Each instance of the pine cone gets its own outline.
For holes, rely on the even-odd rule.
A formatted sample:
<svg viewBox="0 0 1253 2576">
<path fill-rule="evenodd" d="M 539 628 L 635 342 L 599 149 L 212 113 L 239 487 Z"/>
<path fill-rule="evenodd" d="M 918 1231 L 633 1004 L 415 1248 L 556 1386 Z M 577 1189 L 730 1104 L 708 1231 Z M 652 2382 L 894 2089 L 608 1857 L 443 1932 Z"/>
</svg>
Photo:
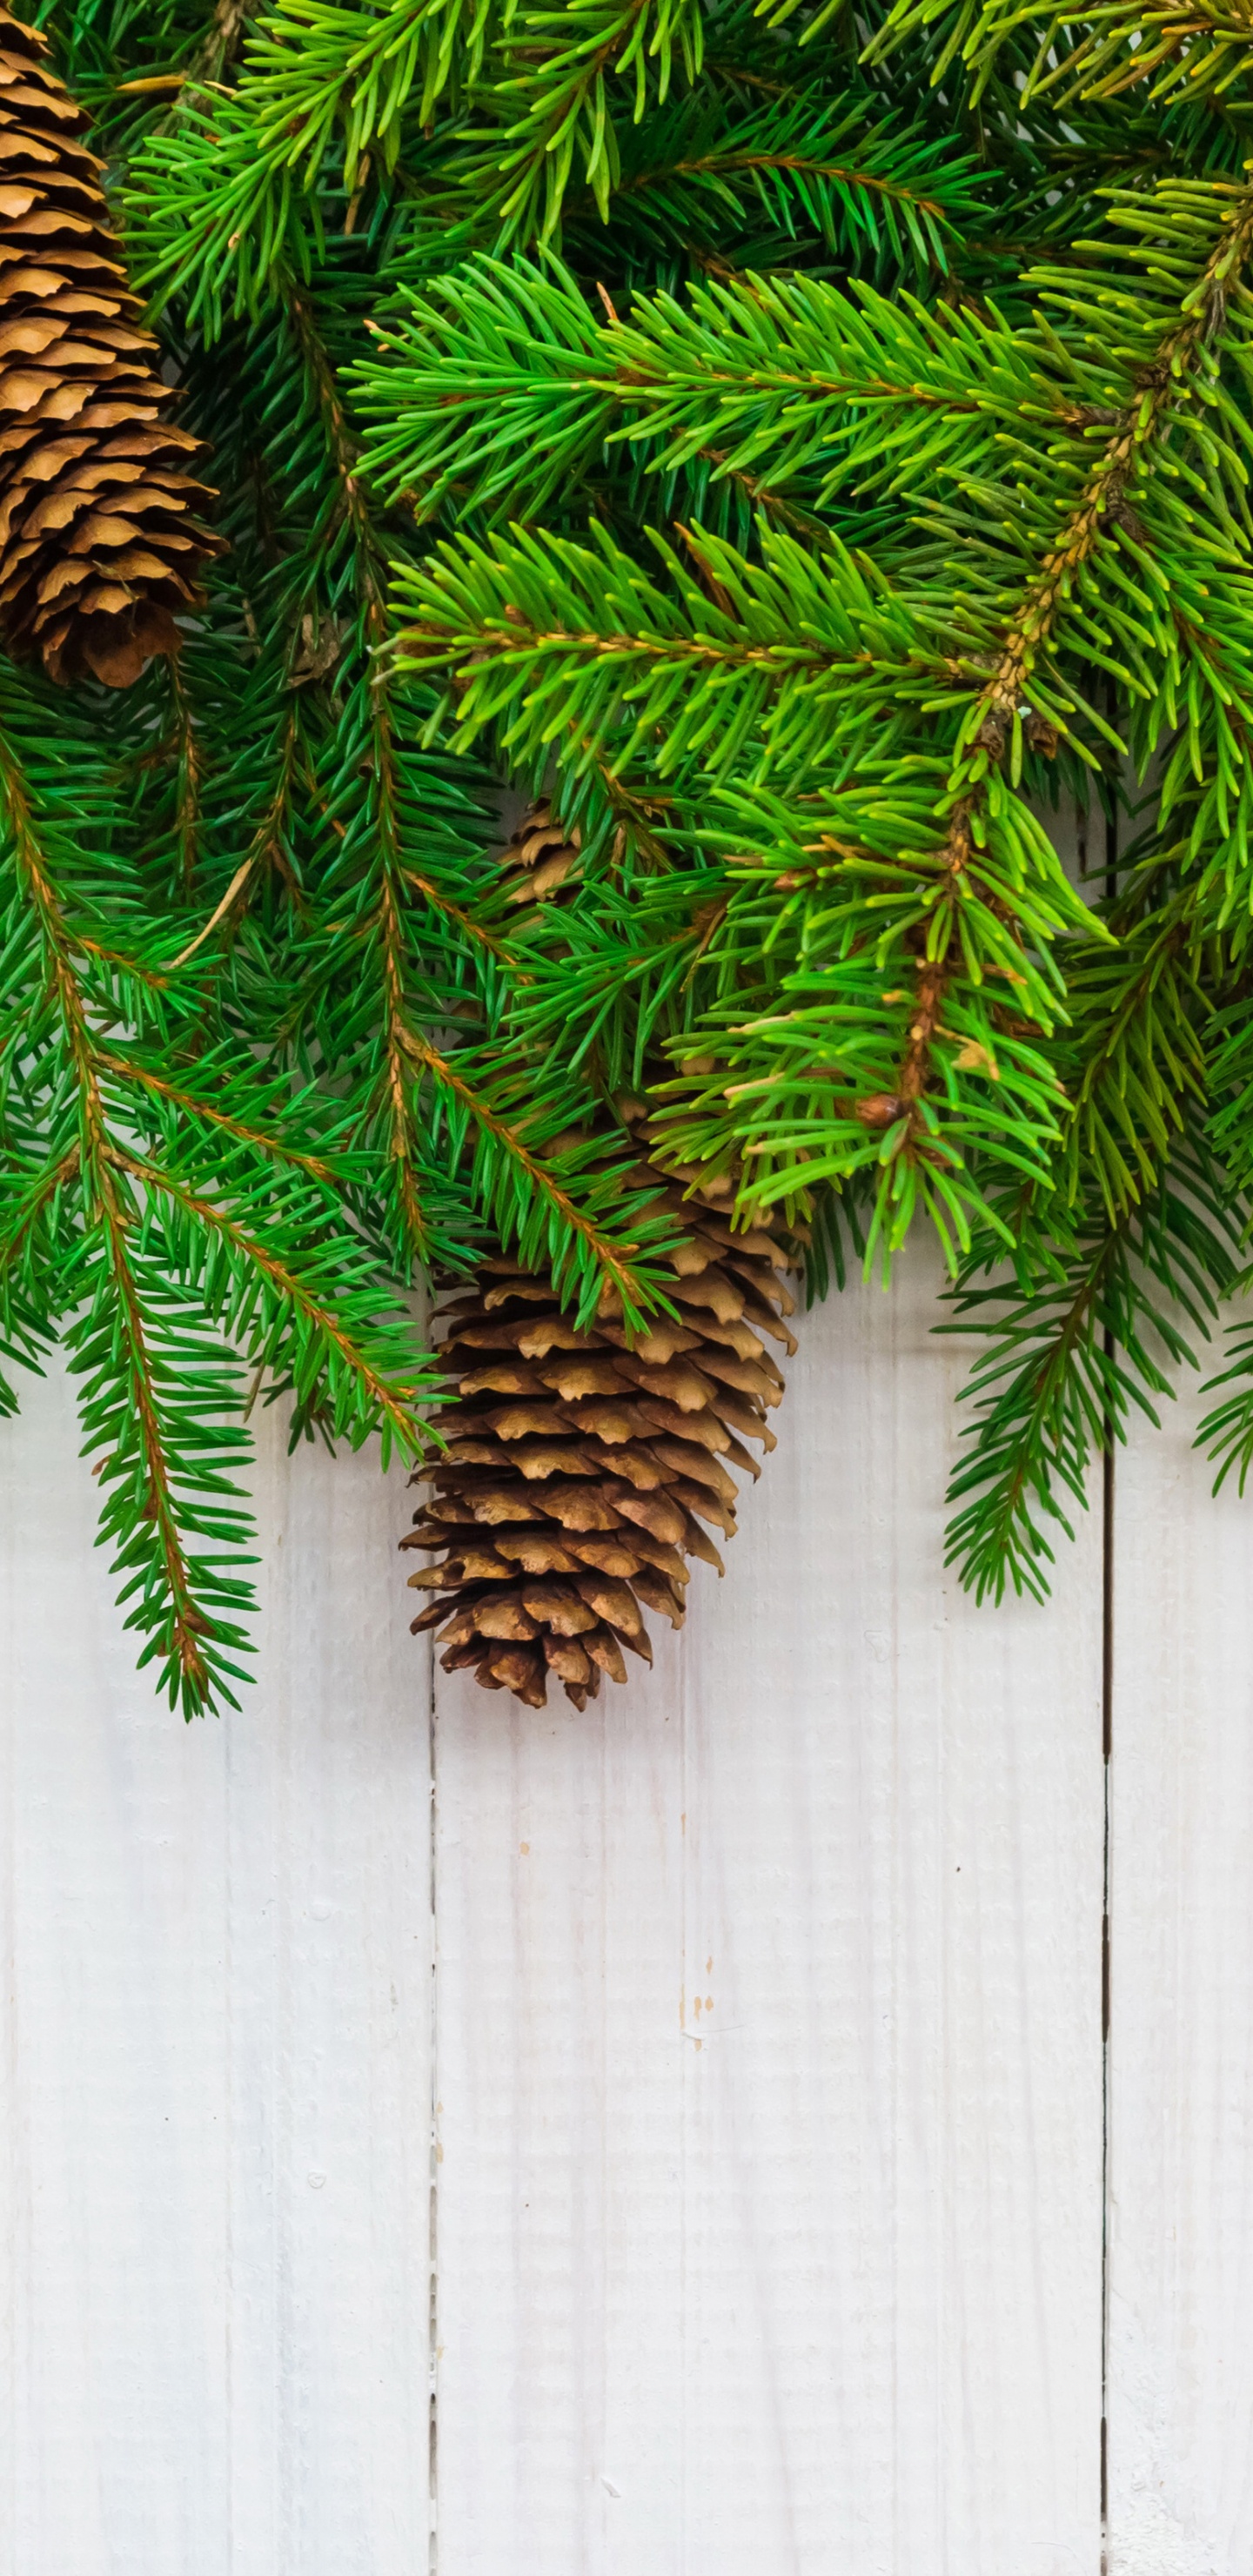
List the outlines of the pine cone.
<svg viewBox="0 0 1253 2576">
<path fill-rule="evenodd" d="M 492 1259 L 442 1310 L 442 1353 L 458 1393 L 441 1420 L 449 1453 L 414 1478 L 436 1488 L 402 1546 L 439 1551 L 443 1559 L 409 1580 L 440 1595 L 413 1623 L 414 1631 L 439 1626 L 446 1672 L 469 1666 L 486 1688 L 508 1688 L 530 1706 L 544 1706 L 550 1670 L 579 1709 L 599 1691 L 601 1672 L 624 1682 L 623 1646 L 652 1661 L 643 1608 L 682 1624 L 689 1556 L 724 1569 L 703 1521 L 734 1534 L 736 1489 L 726 1463 L 759 1474 L 742 1438 L 776 1445 L 764 1414 L 780 1400 L 784 1382 L 762 1336 L 796 1347 L 783 1317 L 794 1303 L 781 1277 L 788 1255 L 764 1232 L 735 1233 L 710 1190 L 695 1204 L 649 1165 L 636 1177 L 651 1182 L 691 1236 L 673 1257 L 679 1325 L 661 1317 L 631 1346 L 610 1292 L 592 1329 L 579 1331 L 562 1311 L 550 1282 L 504 1258 Z"/>
<path fill-rule="evenodd" d="M 506 898 L 512 906 L 549 900 L 566 886 L 576 887 L 581 875 L 582 863 L 578 828 L 568 838 L 546 802 L 535 805 L 518 826 L 501 856 L 500 864 L 507 878 L 514 879 Z"/>
<path fill-rule="evenodd" d="M 110 686 L 129 686 L 151 657 L 178 649 L 172 611 L 195 602 L 198 566 L 219 544 L 191 513 L 210 496 L 177 468 L 198 443 L 160 418 L 170 396 L 160 377 L 158 344 L 133 322 L 140 303 L 127 289 L 99 177 L 103 166 L 78 140 L 89 121 L 44 63 L 47 39 L 0 8 L 0 625 L 12 653 L 38 657 L 56 681 L 93 675 Z"/>
</svg>

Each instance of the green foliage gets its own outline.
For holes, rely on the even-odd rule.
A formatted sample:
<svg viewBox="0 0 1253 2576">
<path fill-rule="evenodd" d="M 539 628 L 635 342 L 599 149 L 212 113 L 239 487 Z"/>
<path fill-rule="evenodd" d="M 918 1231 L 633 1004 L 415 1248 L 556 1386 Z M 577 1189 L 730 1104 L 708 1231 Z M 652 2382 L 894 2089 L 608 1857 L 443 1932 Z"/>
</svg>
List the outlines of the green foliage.
<svg viewBox="0 0 1253 2576">
<path fill-rule="evenodd" d="M 294 1427 L 317 1423 L 356 1446 L 379 1430 L 385 1452 L 419 1455 L 431 1378 L 402 1305 L 363 1229 L 346 1238 L 339 1220 L 352 1186 L 350 1126 L 327 1099 L 294 1090 L 214 1017 L 204 978 L 173 973 L 167 925 L 146 894 L 124 775 L 49 697 L 10 674 L 0 682 L 0 855 L 4 903 L 0 982 L 0 1078 L 5 1106 L 5 1154 L 0 1186 L 0 1307 L 8 1349 L 29 1358 L 60 1328 L 80 1387 L 85 1450 L 95 1455 L 123 1598 L 165 1685 L 190 1713 L 237 1677 L 248 1510 L 235 1474 L 248 1448 L 242 1421 L 246 1373 L 295 1398 Z"/>
<path fill-rule="evenodd" d="M 1170 1367 L 1198 1364 L 1188 1329 L 1209 1341 L 1220 1303 L 1240 1284 L 1240 1227 L 1202 1135 L 1181 1138 L 1155 1184 L 1112 1221 L 1102 1206 L 1021 1208 L 1014 1280 L 975 1284 L 1000 1249 L 985 1242 L 952 1297 L 961 1330 L 977 1333 L 982 1345 L 966 1391 L 973 1410 L 966 1450 L 951 1481 L 950 1556 L 978 1597 L 1002 1598 L 1007 1586 L 1043 1599 L 1048 1589 L 1044 1566 L 1053 1562 L 1049 1526 L 1074 1536 L 1067 1510 L 1084 1507 L 1092 1454 L 1124 1438 L 1132 1405 L 1157 1424 L 1155 1401 L 1171 1396 Z M 1247 1437 L 1248 1396 L 1240 1425 L 1215 1412 L 1201 1434 L 1233 1453 Z M 1246 1369 L 1245 1332 L 1231 1377 Z"/>
<path fill-rule="evenodd" d="M 950 1328 L 975 1339 L 968 1435 L 954 1486 L 953 1559 L 980 1594 L 1040 1590 L 1099 1450 L 1160 1401 L 1239 1286 L 1252 1185 L 1253 195 L 1248 34 L 1205 12 L 1009 9 L 1002 0 L 876 0 L 856 19 L 817 0 L 580 0 L 562 9 L 479 1 L 42 0 L 62 69 L 97 114 L 136 278 L 151 297 L 190 425 L 210 443 L 230 547 L 173 674 L 151 673 L 122 706 L 0 680 L 0 816 L 5 870 L 0 1334 L 13 1376 L 66 1342 L 129 1618 L 186 1710 L 229 1699 L 246 1643 L 249 1421 L 256 1400 L 289 1403 L 294 1431 L 415 1450 L 439 1431 L 409 1290 L 499 1240 L 550 1266 L 575 1314 L 612 1294 L 634 1320 L 664 1300 L 666 1233 L 638 1189 L 615 1102 L 647 1092 L 662 1158 L 735 1177 L 740 1207 L 807 1227 L 811 1294 L 932 1229 L 952 1273 Z M 545 795 L 581 857 L 559 900 L 513 904 L 497 858 L 521 799 Z M 1237 1328 L 1203 1434 L 1220 1478 L 1253 1463 L 1253 1330 Z"/>
</svg>

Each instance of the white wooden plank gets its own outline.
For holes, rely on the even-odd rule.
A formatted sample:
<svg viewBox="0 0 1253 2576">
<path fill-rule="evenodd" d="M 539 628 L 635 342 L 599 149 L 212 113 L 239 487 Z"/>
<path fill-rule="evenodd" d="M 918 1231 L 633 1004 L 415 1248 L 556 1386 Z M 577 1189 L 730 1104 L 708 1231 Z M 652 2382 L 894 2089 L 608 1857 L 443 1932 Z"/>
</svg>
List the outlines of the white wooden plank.
<svg viewBox="0 0 1253 2576">
<path fill-rule="evenodd" d="M 65 1382 L 56 1376 L 3 1431 L 0 1513 L 4 2096 L 0 2213 L 2 2352 L 0 2567 L 25 2576 L 411 2576 L 427 2567 L 431 1956 L 428 1684 L 405 1625 L 392 1542 L 405 1521 L 404 1494 L 366 1459 L 331 1462 L 310 1448 L 288 1465 L 276 1416 L 265 1423 L 258 1492 L 267 1554 L 260 1681 L 237 1716 L 184 1726 L 134 1673 L 102 1557 L 92 1553 L 95 1488 L 81 1463 Z"/>
<path fill-rule="evenodd" d="M 1189 1383 L 1159 1433 L 1138 1432 L 1117 1470 L 1111 1831 L 1110 2286 L 1109 2399 L 1110 2566 L 1120 2576 L 1245 2576 L 1253 2560 L 1253 2333 L 1253 1586 L 1253 1504 L 1227 1489 L 1214 1501 L 1206 1464 L 1189 1445 L 1206 1399 Z"/>
<path fill-rule="evenodd" d="M 890 1299 L 855 1291 L 808 1320 L 764 1480 L 747 1502 L 723 1586 L 698 1568 L 684 1637 L 593 1712 L 525 1712 L 461 1679 L 437 1688 L 440 2208 L 439 2565 L 454 2576 L 959 2576 L 1094 2576 L 1099 2550 L 1102 1783 L 1099 1530 L 1062 1564 L 1057 1605 L 976 1612 L 941 1571 L 941 1501 L 961 1359 L 929 1336 L 934 1280 L 917 1262 Z"/>
</svg>

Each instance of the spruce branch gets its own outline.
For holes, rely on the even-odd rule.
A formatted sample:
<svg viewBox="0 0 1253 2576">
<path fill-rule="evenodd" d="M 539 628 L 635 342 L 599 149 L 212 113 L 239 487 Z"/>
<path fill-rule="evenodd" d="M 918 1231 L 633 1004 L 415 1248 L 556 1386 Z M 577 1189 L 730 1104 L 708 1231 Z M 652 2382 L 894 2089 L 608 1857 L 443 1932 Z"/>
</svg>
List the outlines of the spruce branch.
<svg viewBox="0 0 1253 2576">
<path fill-rule="evenodd" d="M 497 85 L 498 130 L 474 129 L 468 139 L 480 144 L 481 160 L 466 170 L 465 185 L 482 189 L 496 225 L 498 245 L 548 243 L 558 230 L 568 186 L 575 171 L 605 221 L 621 163 L 611 83 L 624 82 L 633 120 L 639 124 L 651 93 L 664 102 L 673 80 L 695 81 L 702 65 L 704 41 L 703 0 L 569 0 L 563 9 L 520 6 L 503 31 L 504 72 Z"/>
<path fill-rule="evenodd" d="M 897 0 L 868 47 L 868 60 L 880 61 L 911 34 L 949 22 L 933 77 L 940 79 L 956 59 L 974 70 L 973 96 L 980 99 L 1005 53 L 1026 28 L 1041 27 L 1037 50 L 1025 60 L 1023 99 L 1028 105 L 1051 92 L 1059 105 L 1116 99 L 1147 84 L 1147 96 L 1156 108 L 1186 100 L 1221 106 L 1248 81 L 1250 33 L 1239 12 L 1201 0 L 1198 6 L 1167 5 L 1145 10 L 1129 6 L 1129 0 L 1104 0 L 1088 12 L 1033 5 L 1012 7 L 1002 0 L 926 0 Z"/>
<path fill-rule="evenodd" d="M 239 1472 L 249 1456 L 240 1382 L 244 1355 L 297 1388 L 299 1419 L 318 1417 L 357 1442 L 376 1427 L 412 1459 L 423 1444 L 419 1403 L 435 1395 L 406 1314 L 390 1296 L 368 1243 L 350 1253 L 326 1231 L 342 1193 L 333 1186 L 332 1155 L 310 1153 L 283 1130 L 302 1121 L 288 1086 L 222 1047 L 181 1077 L 114 1032 L 115 989 L 93 990 L 91 958 L 75 934 L 65 873 L 73 858 L 43 831 L 28 768 L 11 736 L 0 736 L 0 807 L 11 881 L 4 963 L 3 1080 L 24 1101 L 3 1177 L 0 1254 L 7 1345 L 13 1349 L 15 1321 L 31 1357 L 36 1345 L 23 1319 L 43 1308 L 62 1318 L 88 1451 L 98 1452 L 103 1527 L 145 1661 L 157 1660 L 161 1684 L 186 1715 L 231 1701 L 240 1670 L 251 1524 Z M 156 1003 L 167 1045 L 176 1025 L 162 994 Z M 307 1277 L 326 1280 L 320 1303 L 311 1297 Z M 212 1197 L 196 1175 L 213 1172 Z"/>
<path fill-rule="evenodd" d="M 1173 1394 L 1169 1369 L 1198 1364 L 1187 1328 L 1208 1341 L 1222 1300 L 1240 1279 L 1239 1236 L 1211 1158 L 1195 1135 L 1178 1143 L 1158 1185 L 1111 1223 L 1102 1211 L 1069 1213 L 1056 1201 L 1037 1219 L 1030 1259 L 1020 1259 L 1018 1287 L 974 1285 L 975 1264 L 951 1292 L 958 1320 L 945 1330 L 977 1333 L 985 1344 L 964 1392 L 974 1409 L 967 1453 L 952 1476 L 948 1557 L 978 1598 L 1001 1599 L 1007 1586 L 1043 1599 L 1053 1556 L 1049 1528 L 1073 1537 L 1071 1507 L 1085 1508 L 1089 1461 L 1112 1438 L 1124 1440 L 1132 1406 L 1156 1425 L 1160 1400 Z M 1228 1425 L 1211 1415 L 1201 1434 L 1212 1438 Z"/>
<path fill-rule="evenodd" d="M 863 258 L 924 281 L 948 268 L 953 242 L 960 231 L 977 228 L 982 203 L 979 176 L 973 156 L 937 145 L 920 127 L 883 113 L 872 96 L 850 111 L 838 101 L 776 100 L 734 123 L 695 100 L 649 118 L 623 151 L 620 179 L 610 198 L 610 220 L 630 226 L 653 245 L 680 247 L 713 231 L 767 223 L 797 244 L 809 228 L 856 268 Z M 582 211 L 576 195 L 568 206 L 567 229 Z"/>
<path fill-rule="evenodd" d="M 385 171 L 394 169 L 400 146 L 402 117 L 412 95 L 416 121 L 427 126 L 449 87 L 479 80 L 488 36 L 499 14 L 496 0 L 387 0 L 375 10 L 333 5 L 331 0 L 281 0 L 246 39 L 240 94 L 252 119 L 259 154 L 279 168 L 302 169 L 306 186 L 316 180 L 325 152 L 342 144 L 342 183 L 349 195 L 360 183 L 367 157 L 376 153 Z"/>
<path fill-rule="evenodd" d="M 227 318 L 255 314 L 293 278 L 308 286 L 325 250 L 326 224 L 319 182 L 332 153 L 351 210 L 374 161 L 385 176 L 394 170 L 410 96 L 426 124 L 447 91 L 478 77 L 496 0 L 388 0 L 377 10 L 338 6 L 331 0 L 280 0 L 244 41 L 241 74 L 233 87 L 220 83 L 230 45 L 215 65 L 202 57 L 201 75 L 181 83 L 175 113 L 142 136 L 131 158 L 126 203 L 141 283 L 153 290 L 157 310 L 176 298 L 212 340 L 220 337 Z"/>
<path fill-rule="evenodd" d="M 346 928 L 335 932 L 321 973 L 324 991 L 340 979 L 353 995 L 346 1012 L 359 1049 L 364 1031 L 364 976 L 378 975 L 375 1033 L 360 1057 L 359 1121 L 364 1138 L 386 1132 L 389 1243 L 401 1268 L 430 1263 L 439 1243 L 425 1208 L 431 1153 L 415 1075 L 428 1074 L 443 1097 L 474 1118 L 468 1187 L 473 1200 L 510 1239 L 535 1240 L 529 1211 L 547 1201 L 568 1226 L 572 1257 L 568 1283 L 584 1299 L 608 1282 L 635 1310 L 647 1287 L 623 1269 L 613 1239 L 576 1209 L 538 1162 L 524 1134 L 525 1094 L 488 1093 L 432 1042 L 430 1031 L 454 978 L 453 997 L 477 987 L 490 1010 L 505 944 L 444 893 L 430 872 L 407 865 L 406 760 L 395 704 L 398 680 L 389 655 L 383 554 L 336 381 L 307 298 L 294 298 L 295 324 L 338 490 L 360 667 L 335 744 L 335 770 L 327 785 L 323 811 L 340 839 L 328 890 L 334 907 L 350 912 Z M 415 976 L 415 917 L 452 941 L 444 990 L 427 975 Z M 451 1180 L 467 1150 L 467 1130 L 444 1124 Z M 352 1061 L 342 1005 L 337 1028 L 319 1034 L 341 1060 Z M 330 520 L 323 541 L 330 547 L 336 520 Z"/>
</svg>

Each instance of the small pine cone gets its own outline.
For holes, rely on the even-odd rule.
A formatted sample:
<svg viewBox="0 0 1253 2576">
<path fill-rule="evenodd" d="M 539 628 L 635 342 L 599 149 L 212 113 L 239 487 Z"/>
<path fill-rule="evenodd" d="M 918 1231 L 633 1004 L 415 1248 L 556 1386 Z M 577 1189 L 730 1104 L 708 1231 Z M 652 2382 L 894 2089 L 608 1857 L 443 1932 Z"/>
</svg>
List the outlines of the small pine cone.
<svg viewBox="0 0 1253 2576">
<path fill-rule="evenodd" d="M 691 1232 L 673 1256 L 673 1299 L 683 1321 L 658 1318 L 631 1345 L 611 1293 L 590 1329 L 578 1330 L 563 1311 L 549 1281 L 506 1259 L 490 1259 L 442 1311 L 441 1355 L 458 1391 L 442 1420 L 449 1451 L 415 1478 L 436 1488 L 402 1546 L 434 1551 L 442 1559 L 409 1579 L 438 1596 L 413 1623 L 414 1630 L 439 1627 L 443 1669 L 473 1668 L 481 1685 L 511 1690 L 529 1706 L 544 1706 L 551 1672 L 580 1710 L 599 1690 L 601 1673 L 624 1682 L 623 1646 L 652 1661 L 644 1608 L 682 1625 L 689 1556 L 724 1569 L 703 1522 L 734 1534 L 736 1489 L 726 1465 L 760 1473 L 742 1440 L 776 1445 L 764 1416 L 783 1394 L 783 1378 L 764 1341 L 796 1345 L 784 1320 L 794 1304 L 782 1277 L 789 1256 L 764 1232 L 735 1233 L 710 1192 L 694 1203 L 649 1166 L 637 1176 L 663 1190 L 662 1205 Z"/>
<path fill-rule="evenodd" d="M 196 601 L 196 573 L 219 542 L 191 515 L 210 495 L 178 468 L 198 443 L 161 418 L 171 399 L 160 375 L 157 343 L 134 325 L 140 302 L 128 292 L 99 177 L 103 166 L 81 143 L 88 119 L 45 65 L 46 39 L 0 6 L 0 628 L 12 653 L 37 658 L 58 682 L 92 675 L 109 686 L 129 686 L 152 657 L 178 649 L 172 611 Z"/>
<path fill-rule="evenodd" d="M 550 899 L 568 884 L 573 888 L 581 877 L 580 837 L 577 826 L 568 838 L 546 802 L 535 805 L 519 825 L 501 856 L 501 867 L 507 878 L 516 879 L 505 899 L 514 906 Z"/>
</svg>

